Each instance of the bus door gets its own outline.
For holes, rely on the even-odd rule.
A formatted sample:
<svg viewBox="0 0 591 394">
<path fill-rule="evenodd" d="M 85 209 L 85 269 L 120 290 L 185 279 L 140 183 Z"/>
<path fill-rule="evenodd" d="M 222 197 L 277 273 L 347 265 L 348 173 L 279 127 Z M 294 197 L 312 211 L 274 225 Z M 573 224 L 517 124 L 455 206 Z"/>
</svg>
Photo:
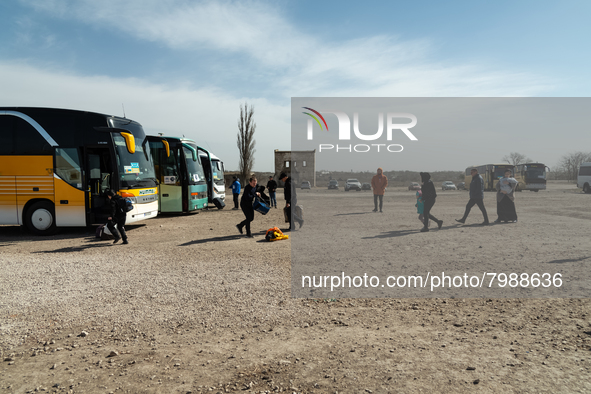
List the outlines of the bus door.
<svg viewBox="0 0 591 394">
<path fill-rule="evenodd" d="M 83 174 L 80 159 L 80 149 L 74 147 L 70 148 L 55 148 L 54 177 L 55 209 L 56 217 L 56 224 L 59 226 L 84 226 L 87 224 L 86 195 L 83 185 Z"/>
<path fill-rule="evenodd" d="M 88 171 L 87 176 L 87 183 L 89 214 L 89 224 L 105 223 L 110 214 L 110 204 L 104 192 L 108 189 L 116 190 L 116 181 L 113 177 L 114 172 L 111 158 L 113 158 L 108 147 L 93 148 L 86 148 L 87 167 Z"/>
</svg>

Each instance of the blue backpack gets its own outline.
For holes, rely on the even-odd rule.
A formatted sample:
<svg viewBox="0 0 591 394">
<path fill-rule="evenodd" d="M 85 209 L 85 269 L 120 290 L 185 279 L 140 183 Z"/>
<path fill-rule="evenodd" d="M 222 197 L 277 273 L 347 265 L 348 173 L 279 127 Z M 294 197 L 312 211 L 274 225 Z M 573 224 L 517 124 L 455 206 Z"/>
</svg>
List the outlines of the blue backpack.
<svg viewBox="0 0 591 394">
<path fill-rule="evenodd" d="M 119 197 L 117 201 L 117 205 L 119 209 L 122 213 L 127 213 L 134 209 L 132 201 L 128 198 Z"/>
</svg>

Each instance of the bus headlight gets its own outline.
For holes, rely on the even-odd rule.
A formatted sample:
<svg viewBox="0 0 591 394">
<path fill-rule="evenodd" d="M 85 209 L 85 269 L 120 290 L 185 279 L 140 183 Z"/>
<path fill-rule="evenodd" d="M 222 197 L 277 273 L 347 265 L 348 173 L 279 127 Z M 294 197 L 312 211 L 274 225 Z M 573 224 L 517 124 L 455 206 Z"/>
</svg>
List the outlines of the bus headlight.
<svg viewBox="0 0 591 394">
<path fill-rule="evenodd" d="M 122 192 L 120 193 L 121 197 L 131 199 L 129 200 L 133 203 L 131 204 L 137 204 L 137 199 L 133 194 L 126 192 Z"/>
</svg>

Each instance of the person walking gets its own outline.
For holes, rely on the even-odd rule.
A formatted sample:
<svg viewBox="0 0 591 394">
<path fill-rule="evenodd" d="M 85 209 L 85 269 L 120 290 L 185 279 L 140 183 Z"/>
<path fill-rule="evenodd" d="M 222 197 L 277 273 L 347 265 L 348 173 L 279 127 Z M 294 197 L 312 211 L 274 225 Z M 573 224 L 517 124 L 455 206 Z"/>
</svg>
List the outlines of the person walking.
<svg viewBox="0 0 591 394">
<path fill-rule="evenodd" d="M 245 186 L 242 197 L 240 202 L 240 206 L 245 216 L 245 220 L 235 226 L 242 235 L 243 233 L 243 228 L 246 227 L 246 236 L 249 238 L 253 238 L 251 231 L 250 224 L 254 219 L 254 214 L 253 201 L 256 196 L 260 196 L 260 193 L 256 192 L 257 180 L 254 176 L 249 179 L 249 184 Z"/>
<path fill-rule="evenodd" d="M 469 202 L 467 203 L 463 217 L 460 219 L 456 219 L 457 222 L 464 224 L 469 214 L 471 209 L 474 205 L 478 206 L 482 213 L 484 218 L 482 225 L 488 225 L 489 221 L 486 209 L 483 202 L 484 196 L 484 181 L 482 177 L 478 172 L 477 168 L 472 168 L 471 173 L 472 179 L 470 185 L 469 198 L 470 196 Z"/>
<path fill-rule="evenodd" d="M 110 204 L 110 215 L 108 218 L 107 226 L 109 230 L 115 238 L 113 244 L 116 244 L 119 240 L 123 239 L 122 244 L 128 244 L 128 238 L 124 227 L 126 220 L 126 212 L 123 211 L 119 202 L 122 197 L 116 194 L 110 190 L 106 190 L 105 194 L 109 200 Z"/>
<path fill-rule="evenodd" d="M 269 192 L 270 202 L 270 206 L 273 207 L 277 208 L 276 193 L 277 186 L 277 182 L 273 179 L 273 176 L 269 176 L 269 180 L 267 184 L 267 189 Z"/>
<path fill-rule="evenodd" d="M 297 194 L 295 188 L 292 187 L 292 181 L 291 177 L 288 177 L 285 173 L 281 173 L 279 178 L 284 184 L 284 196 L 286 203 L 286 210 L 288 218 L 289 224 L 289 230 L 295 230 L 294 222 L 298 222 L 300 228 L 303 226 L 304 220 L 298 217 L 295 211 L 297 204 Z"/>
<path fill-rule="evenodd" d="M 233 178 L 232 189 L 234 208 L 232 209 L 237 210 L 238 208 L 238 202 L 239 196 L 241 189 L 241 185 L 239 181 L 235 175 Z"/>
<path fill-rule="evenodd" d="M 443 221 L 436 218 L 431 214 L 431 210 L 435 203 L 437 194 L 433 183 L 430 178 L 431 178 L 430 174 L 426 172 L 421 172 L 420 174 L 422 183 L 423 185 L 421 190 L 422 192 L 422 197 L 424 204 L 423 208 L 424 222 L 424 227 L 419 231 L 424 232 L 429 232 L 429 219 L 430 219 L 436 222 L 438 226 L 438 229 L 441 229 Z"/>
<path fill-rule="evenodd" d="M 381 167 L 377 169 L 377 174 L 372 177 L 371 185 L 373 190 L 374 198 L 374 208 L 373 212 L 378 212 L 378 199 L 379 201 L 379 211 L 382 212 L 384 192 L 388 184 L 387 176 L 383 175 L 383 171 Z"/>
<path fill-rule="evenodd" d="M 504 177 L 499 180 L 496 186 L 497 194 L 497 211 L 498 217 L 495 223 L 505 222 L 509 222 L 513 223 L 517 222 L 517 217 L 514 200 L 515 198 L 514 193 L 518 182 L 515 178 L 511 177 L 512 173 L 508 168 L 504 173 Z"/>
</svg>

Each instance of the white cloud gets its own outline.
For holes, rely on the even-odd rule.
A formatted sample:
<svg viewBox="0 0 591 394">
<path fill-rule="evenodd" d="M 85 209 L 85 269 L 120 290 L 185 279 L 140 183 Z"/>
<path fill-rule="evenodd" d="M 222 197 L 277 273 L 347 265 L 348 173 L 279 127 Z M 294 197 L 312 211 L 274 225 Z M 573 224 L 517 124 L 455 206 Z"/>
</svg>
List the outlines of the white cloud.
<svg viewBox="0 0 591 394">
<path fill-rule="evenodd" d="M 257 124 L 255 170 L 266 171 L 273 169 L 273 149 L 290 149 L 290 130 L 289 107 L 277 106 L 263 99 L 235 97 L 213 89 L 193 90 L 156 85 L 139 79 L 119 79 L 100 76 L 78 76 L 55 71 L 43 70 L 21 64 L 0 62 L 0 83 L 3 93 L 0 97 L 0 106 L 26 106 L 68 108 L 122 116 L 124 104 L 127 117 L 141 123 L 148 134 L 163 133 L 173 135 L 184 135 L 195 140 L 224 160 L 228 169 L 233 170 L 238 168 L 238 150 L 236 145 L 237 122 L 239 114 L 239 104 L 245 101 L 255 106 L 255 120 Z"/>
<path fill-rule="evenodd" d="M 272 4 L 258 1 L 209 1 L 197 2 L 185 0 L 105 0 L 98 2 L 94 0 L 22 0 L 38 10 L 62 17 L 84 21 L 100 28 L 114 28 L 140 39 L 160 43 L 174 49 L 189 51 L 211 50 L 243 56 L 251 61 L 244 64 L 244 75 L 264 74 L 269 76 L 268 84 L 260 90 L 270 89 L 283 96 L 526 96 L 544 94 L 552 89 L 552 82 L 545 78 L 524 72 L 510 72 L 483 67 L 476 62 L 472 64 L 454 65 L 433 61 L 429 56 L 433 52 L 428 40 L 403 41 L 392 36 L 385 35 L 345 41 L 325 41 L 300 29 Z M 220 64 L 215 66 L 219 78 L 224 72 L 235 73 L 235 68 Z"/>
</svg>

